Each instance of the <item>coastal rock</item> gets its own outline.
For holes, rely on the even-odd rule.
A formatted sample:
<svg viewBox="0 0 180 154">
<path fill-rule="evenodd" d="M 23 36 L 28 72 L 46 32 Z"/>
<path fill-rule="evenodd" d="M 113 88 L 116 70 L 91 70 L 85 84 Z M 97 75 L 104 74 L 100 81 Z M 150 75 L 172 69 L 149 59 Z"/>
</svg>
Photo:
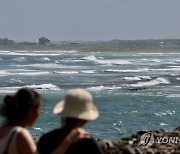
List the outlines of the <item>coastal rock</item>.
<svg viewBox="0 0 180 154">
<path fill-rule="evenodd" d="M 132 135 L 121 139 L 117 141 L 115 141 L 107 139 L 97 139 L 98 142 L 102 148 L 105 154 L 180 154 L 180 127 L 179 127 L 174 130 L 170 131 L 171 130 L 166 130 L 160 129 L 162 130 L 156 130 L 148 132 L 144 131 L 140 131 L 135 134 L 132 134 Z M 146 139 L 147 143 L 153 141 L 151 145 L 150 143 L 147 147 L 145 147 L 139 142 L 143 140 L 142 139 L 141 136 L 146 133 L 146 134 L 150 133 L 153 134 L 152 138 L 143 138 Z"/>
</svg>

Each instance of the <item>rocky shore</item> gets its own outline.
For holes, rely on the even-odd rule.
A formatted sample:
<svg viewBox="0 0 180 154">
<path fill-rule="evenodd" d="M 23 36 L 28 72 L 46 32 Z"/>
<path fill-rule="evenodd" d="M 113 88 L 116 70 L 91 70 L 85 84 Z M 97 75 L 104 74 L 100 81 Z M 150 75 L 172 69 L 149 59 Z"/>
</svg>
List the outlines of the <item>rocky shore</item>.
<svg viewBox="0 0 180 154">
<path fill-rule="evenodd" d="M 174 130 L 170 131 L 171 130 L 166 130 L 160 129 L 162 130 L 156 130 L 149 132 L 141 131 L 128 137 L 123 138 L 117 141 L 114 141 L 106 139 L 98 139 L 98 141 L 102 148 L 105 153 L 106 154 L 180 154 L 180 127 L 179 127 Z"/>
</svg>

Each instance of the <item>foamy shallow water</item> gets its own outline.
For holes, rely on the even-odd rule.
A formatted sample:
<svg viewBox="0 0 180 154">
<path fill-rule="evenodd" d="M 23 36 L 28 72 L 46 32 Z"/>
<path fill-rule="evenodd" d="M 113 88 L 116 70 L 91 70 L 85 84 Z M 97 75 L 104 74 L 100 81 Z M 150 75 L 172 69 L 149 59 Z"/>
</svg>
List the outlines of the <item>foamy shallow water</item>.
<svg viewBox="0 0 180 154">
<path fill-rule="evenodd" d="M 20 51 L 16 52 L 10 51 L 0 51 L 0 81 L 1 85 L 0 90 L 1 101 L 6 94 L 10 94 L 22 87 L 30 87 L 36 89 L 43 97 L 44 102 L 42 108 L 41 115 L 35 125 L 30 130 L 35 137 L 39 138 L 40 135 L 54 128 L 59 127 L 60 123 L 59 117 L 55 117 L 52 113 L 52 110 L 55 104 L 63 98 L 68 89 L 73 88 L 85 88 L 93 94 L 95 103 L 98 107 L 100 111 L 100 116 L 96 121 L 88 123 L 86 127 L 95 137 L 117 139 L 140 130 L 160 129 L 161 128 L 172 129 L 178 126 L 179 115 L 180 83 L 180 53 L 144 53 L 102 52 L 89 52 L 67 51 L 51 51 L 47 52 L 39 51 Z"/>
</svg>

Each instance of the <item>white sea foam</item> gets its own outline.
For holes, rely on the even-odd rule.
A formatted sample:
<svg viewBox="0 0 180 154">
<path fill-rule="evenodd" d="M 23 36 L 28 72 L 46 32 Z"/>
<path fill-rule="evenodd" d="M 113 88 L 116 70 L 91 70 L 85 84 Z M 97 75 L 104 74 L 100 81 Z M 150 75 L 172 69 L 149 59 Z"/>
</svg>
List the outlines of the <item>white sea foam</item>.
<svg viewBox="0 0 180 154">
<path fill-rule="evenodd" d="M 31 84 L 33 85 L 27 85 L 23 86 L 19 87 L 21 86 L 17 87 L 0 87 L 0 93 L 13 93 L 19 89 L 22 88 L 27 88 L 25 87 L 30 88 L 31 88 L 39 90 L 60 90 L 60 88 L 55 85 L 51 84 L 38 84 L 40 85 L 36 84 Z"/>
<path fill-rule="evenodd" d="M 46 61 L 50 61 L 50 58 L 47 57 L 43 57 L 45 58 L 41 58 Z"/>
<path fill-rule="evenodd" d="M 23 87 L 25 87 L 38 89 L 43 90 L 59 90 L 60 88 L 55 85 L 51 84 L 42 84 L 36 85 L 38 84 L 34 84 L 32 85 L 27 85 Z"/>
<path fill-rule="evenodd" d="M 127 60 L 115 59 L 111 60 L 97 60 L 96 62 L 100 63 L 101 64 L 114 65 L 118 65 L 131 64 L 131 62 Z"/>
<path fill-rule="evenodd" d="M 167 68 L 163 69 L 165 68 L 161 69 L 150 69 L 150 71 L 157 71 L 155 72 L 163 71 L 161 72 L 165 71 L 163 72 L 167 71 L 165 72 L 170 71 L 180 71 L 180 67 L 175 67 L 171 68 Z"/>
<path fill-rule="evenodd" d="M 149 76 L 142 76 L 128 77 L 127 76 L 122 78 L 125 80 L 132 81 L 138 81 L 144 79 L 151 79 L 151 77 Z"/>
<path fill-rule="evenodd" d="M 82 70 L 81 73 L 94 74 L 96 70 Z"/>
<path fill-rule="evenodd" d="M 35 63 L 37 64 L 33 64 L 21 65 L 16 65 L 16 67 L 27 67 L 42 68 L 52 68 L 50 69 L 55 68 L 61 68 L 59 69 L 65 68 L 69 68 L 69 66 L 67 65 L 63 65 L 56 63 L 51 63 L 41 64 Z M 77 67 L 83 68 L 83 66 L 71 66 L 71 68 L 79 68 Z"/>
<path fill-rule="evenodd" d="M 16 65 L 16 67 L 35 67 L 38 68 L 36 67 L 41 68 L 61 68 L 64 66 L 52 63 L 47 63 L 45 64 L 34 64 L 20 65 Z"/>
<path fill-rule="evenodd" d="M 53 73 L 58 74 L 78 74 L 80 72 L 76 71 L 53 71 Z"/>
<path fill-rule="evenodd" d="M 54 53 L 51 52 L 53 51 L 47 52 L 38 52 L 30 51 L 32 52 L 24 51 L 18 51 L 14 52 L 8 51 L 2 51 L 1 50 L 0 55 L 4 55 L 19 56 L 58 56 L 63 54 L 61 52 L 57 53 L 52 52 Z"/>
<path fill-rule="evenodd" d="M 174 98 L 180 98 L 180 94 L 168 94 L 167 97 Z"/>
<path fill-rule="evenodd" d="M 124 80 L 133 81 L 137 81 L 142 79 L 139 77 L 123 77 Z"/>
<path fill-rule="evenodd" d="M 42 72 L 38 71 L 37 71 L 33 72 L 15 72 L 11 74 L 16 75 L 20 75 L 29 76 L 33 76 L 46 75 L 51 73 L 47 71 Z"/>
<path fill-rule="evenodd" d="M 34 130 L 42 132 L 44 130 L 42 128 L 38 127 L 33 127 Z"/>
<path fill-rule="evenodd" d="M 84 60 L 96 61 L 98 59 L 93 55 L 85 57 L 81 58 Z"/>
<path fill-rule="evenodd" d="M 161 126 L 167 126 L 169 124 L 164 123 L 160 123 Z"/>
<path fill-rule="evenodd" d="M 139 82 L 135 84 L 130 84 L 131 87 L 147 87 L 161 84 L 169 84 L 169 81 L 167 79 L 163 78 L 159 78 L 161 77 L 154 79 L 150 81 L 144 82 Z"/>
<path fill-rule="evenodd" d="M 147 68 L 143 68 L 139 69 L 135 69 L 129 70 L 131 69 L 127 70 L 129 69 L 125 70 L 116 69 L 112 69 L 102 70 L 105 72 L 111 72 L 118 73 L 123 72 L 124 73 L 128 73 L 133 72 L 131 73 L 135 72 L 133 73 L 142 72 L 147 72 L 150 70 Z"/>
<path fill-rule="evenodd" d="M 169 110 L 165 110 L 162 112 L 158 112 L 154 114 L 157 116 L 162 116 L 173 115 L 177 113 L 173 110 L 174 111 Z"/>
<path fill-rule="evenodd" d="M 33 84 L 35 85 L 28 85 L 20 87 L 4 87 L 0 88 L 0 92 L 3 93 L 10 93 L 14 92 L 19 89 L 21 88 L 25 88 L 25 87 L 41 90 L 58 90 L 60 89 L 56 86 L 52 84 L 45 84 L 37 85 Z"/>
<path fill-rule="evenodd" d="M 94 55 L 92 55 L 90 56 L 85 57 L 82 59 L 86 60 L 93 61 L 100 64 L 111 65 L 118 65 L 127 64 L 131 64 L 131 62 L 127 60 L 118 59 L 106 60 L 101 57 L 96 58 Z"/>
<path fill-rule="evenodd" d="M 18 89 L 22 87 L 20 87 L 1 87 L 0 89 L 0 93 L 13 93 Z"/>
<path fill-rule="evenodd" d="M 120 89 L 123 87 L 118 87 L 114 86 L 110 87 L 111 86 L 94 86 L 96 87 L 92 87 L 86 88 L 90 91 L 96 91 L 109 90 L 115 90 Z"/>
<path fill-rule="evenodd" d="M 0 77 L 7 76 L 13 76 L 17 75 L 28 76 L 33 76 L 46 75 L 51 73 L 47 71 L 41 71 L 43 72 L 39 71 L 29 71 L 31 70 L 27 71 L 29 70 L 24 71 L 20 71 L 18 70 L 14 71 L 8 70 L 10 71 L 0 71 Z"/>
<path fill-rule="evenodd" d="M 5 71 L 1 70 L 3 71 L 0 70 L 0 77 L 12 75 L 10 74 L 13 74 L 7 71 Z"/>
</svg>

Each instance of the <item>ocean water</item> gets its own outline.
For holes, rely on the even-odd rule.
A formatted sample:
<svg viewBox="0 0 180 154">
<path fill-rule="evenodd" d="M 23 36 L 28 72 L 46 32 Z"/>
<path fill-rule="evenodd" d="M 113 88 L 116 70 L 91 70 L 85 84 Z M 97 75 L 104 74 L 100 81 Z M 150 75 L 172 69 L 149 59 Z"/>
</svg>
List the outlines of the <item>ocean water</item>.
<svg viewBox="0 0 180 154">
<path fill-rule="evenodd" d="M 93 136 L 100 138 L 118 139 L 141 130 L 169 129 L 173 129 L 180 125 L 180 112 L 179 108 L 180 98 L 180 53 L 162 53 L 108 52 L 90 52 L 68 51 L 20 51 L 16 52 L 12 51 L 0 51 L 0 100 L 2 101 L 4 96 L 12 93 L 22 87 L 31 87 L 36 89 L 43 97 L 43 104 L 41 110 L 41 115 L 32 128 L 29 128 L 34 137 L 38 138 L 44 133 L 60 126 L 60 118 L 53 115 L 52 110 L 56 103 L 64 98 L 65 93 L 71 88 L 84 88 L 90 91 L 93 95 L 94 101 L 100 112 L 100 116 L 97 120 L 89 122 L 85 127 Z"/>
</svg>

